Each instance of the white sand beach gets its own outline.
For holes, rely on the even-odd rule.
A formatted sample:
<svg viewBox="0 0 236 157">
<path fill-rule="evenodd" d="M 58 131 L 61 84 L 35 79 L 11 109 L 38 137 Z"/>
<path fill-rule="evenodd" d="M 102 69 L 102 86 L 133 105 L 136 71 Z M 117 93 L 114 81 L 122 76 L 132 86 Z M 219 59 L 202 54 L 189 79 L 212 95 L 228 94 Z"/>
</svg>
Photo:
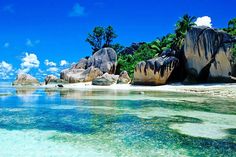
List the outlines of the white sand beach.
<svg viewBox="0 0 236 157">
<path fill-rule="evenodd" d="M 180 92 L 184 93 L 203 94 L 207 94 L 211 96 L 231 97 L 236 99 L 236 83 L 232 84 L 227 83 L 217 84 L 208 84 L 188 85 L 184 85 L 179 83 L 166 85 L 156 86 L 142 86 L 127 84 L 116 84 L 109 86 L 98 86 L 92 85 L 93 84 L 90 82 L 85 83 L 63 84 L 63 88 L 67 89 L 80 90 L 109 90 L 128 91 L 126 90 L 134 91 L 138 91 L 143 92 L 147 91 L 166 92 Z M 44 85 L 40 87 L 44 88 L 60 88 L 55 84 L 50 84 L 48 85 Z"/>
</svg>

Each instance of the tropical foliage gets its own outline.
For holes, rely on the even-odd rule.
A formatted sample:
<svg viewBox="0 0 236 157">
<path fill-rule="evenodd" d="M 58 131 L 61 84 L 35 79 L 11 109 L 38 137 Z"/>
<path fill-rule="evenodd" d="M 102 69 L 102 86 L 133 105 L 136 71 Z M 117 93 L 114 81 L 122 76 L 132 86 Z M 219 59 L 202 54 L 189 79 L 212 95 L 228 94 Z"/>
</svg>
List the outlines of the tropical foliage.
<svg viewBox="0 0 236 157">
<path fill-rule="evenodd" d="M 115 38 L 117 38 L 117 35 L 116 35 L 114 30 L 112 26 L 107 26 L 109 27 L 105 28 L 98 26 L 93 29 L 92 33 L 89 33 L 87 38 L 86 41 L 87 42 L 91 45 L 93 52 L 93 54 L 97 51 L 101 49 L 101 48 L 108 47 L 113 47 L 118 50 L 120 50 L 121 46 L 117 44 L 113 45 L 112 43 Z"/>
<path fill-rule="evenodd" d="M 175 31 L 175 37 L 172 44 L 172 49 L 177 50 L 175 51 L 179 51 L 182 48 L 184 39 L 187 32 L 190 28 L 196 25 L 194 22 L 196 19 L 197 18 L 193 16 L 193 17 L 186 14 L 181 18 L 181 19 L 177 21 Z"/>
<path fill-rule="evenodd" d="M 113 44 L 113 40 L 117 37 L 113 28 L 109 25 L 107 28 L 99 27 L 95 27 L 93 31 L 86 40 L 92 47 L 93 53 L 104 47 L 111 47 L 117 52 L 118 56 L 117 75 L 122 71 L 127 71 L 133 78 L 133 73 L 136 65 L 141 61 L 144 61 L 153 58 L 157 56 L 167 49 L 171 49 L 178 53 L 181 51 L 186 34 L 188 30 L 195 26 L 195 22 L 196 18 L 192 16 L 186 14 L 176 22 L 174 34 L 168 34 L 164 37 L 158 38 L 153 42 L 140 44 L 139 48 L 135 52 L 131 54 L 129 53 L 125 53 L 123 45 L 117 44 Z M 236 18 L 233 19 L 228 22 L 228 27 L 223 30 L 234 36 L 236 36 Z M 236 43 L 233 49 L 234 56 L 236 56 Z"/>
<path fill-rule="evenodd" d="M 231 35 L 234 36 L 236 36 L 236 18 L 232 19 L 228 22 L 228 27 L 223 29 L 225 31 Z M 235 43 L 232 50 L 233 55 L 236 59 L 236 43 Z"/>
<path fill-rule="evenodd" d="M 150 43 L 145 43 L 141 45 L 138 49 L 133 55 L 129 54 L 118 54 L 118 59 L 117 74 L 121 73 L 120 72 L 125 70 L 126 71 L 130 74 L 131 77 L 133 77 L 133 73 L 136 65 L 141 61 L 144 61 L 153 58 L 165 50 L 169 49 L 171 46 L 172 41 L 175 36 L 174 34 L 168 34 L 168 35 L 154 41 Z"/>
</svg>

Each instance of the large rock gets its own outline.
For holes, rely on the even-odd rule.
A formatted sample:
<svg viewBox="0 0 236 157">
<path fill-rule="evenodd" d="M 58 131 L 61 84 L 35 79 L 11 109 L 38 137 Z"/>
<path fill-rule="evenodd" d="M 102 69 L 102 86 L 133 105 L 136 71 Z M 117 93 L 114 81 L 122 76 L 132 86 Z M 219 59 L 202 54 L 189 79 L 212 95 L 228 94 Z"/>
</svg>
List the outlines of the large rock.
<svg viewBox="0 0 236 157">
<path fill-rule="evenodd" d="M 67 81 L 60 79 L 53 75 L 49 75 L 45 77 L 47 78 L 44 79 L 45 83 L 45 85 L 49 84 L 53 84 L 64 83 L 62 84 L 69 83 Z"/>
<path fill-rule="evenodd" d="M 121 72 L 117 81 L 117 84 L 129 84 L 131 82 L 131 78 L 129 76 L 127 71 L 122 71 L 124 72 Z"/>
<path fill-rule="evenodd" d="M 148 60 L 149 61 L 143 61 L 137 64 L 134 71 L 134 84 L 139 85 L 161 85 L 166 84 L 167 81 L 172 72 L 178 64 L 179 60 L 177 59 L 178 58 L 165 56 L 166 57 L 160 57 Z"/>
<path fill-rule="evenodd" d="M 135 52 L 136 51 L 140 48 L 139 47 L 143 45 L 144 44 L 146 43 L 144 42 L 140 42 L 138 43 L 132 43 L 131 46 L 124 48 L 125 49 L 121 51 L 120 54 L 125 55 L 133 55 Z"/>
<path fill-rule="evenodd" d="M 88 59 L 88 62 L 87 66 L 89 67 L 94 66 L 94 67 L 99 69 L 104 73 L 114 74 L 116 70 L 117 62 L 117 56 L 115 51 L 111 48 L 104 48 L 98 51 L 92 56 Z"/>
<path fill-rule="evenodd" d="M 233 38 L 229 35 L 222 31 L 221 31 L 206 27 L 193 27 L 187 34 L 185 40 L 184 47 L 184 51 L 186 59 L 186 65 L 185 65 L 188 75 L 186 82 L 191 82 L 189 83 L 196 82 L 232 82 L 231 76 L 232 72 L 233 60 L 231 52 Z"/>
<path fill-rule="evenodd" d="M 88 59 L 84 58 L 80 59 L 80 61 L 73 67 L 76 69 L 87 69 L 88 65 L 87 67 L 88 63 Z"/>
<path fill-rule="evenodd" d="M 18 74 L 17 78 L 16 79 L 12 84 L 14 86 L 39 86 L 40 84 L 38 80 L 34 77 L 28 74 Z"/>
<path fill-rule="evenodd" d="M 116 70 L 117 60 L 117 56 L 115 51 L 111 48 L 104 48 L 94 53 L 94 55 L 87 59 L 86 58 L 82 58 L 79 62 L 70 68 L 65 70 L 61 71 L 60 76 L 60 78 L 69 82 L 70 83 L 85 82 L 89 82 L 98 77 L 99 76 L 103 75 L 105 73 L 114 74 Z"/>
<path fill-rule="evenodd" d="M 66 69 L 61 72 L 61 79 L 63 79 L 69 82 L 70 83 L 86 82 L 90 82 L 99 76 L 101 76 L 103 73 L 99 70 L 101 69 L 96 68 L 92 66 L 90 67 L 89 68 L 85 70 L 86 69 Z"/>
<path fill-rule="evenodd" d="M 109 86 L 116 83 L 118 79 L 119 75 L 117 75 L 105 73 L 106 74 L 101 75 L 103 76 L 98 77 L 92 81 L 92 85 L 108 86 Z"/>
</svg>

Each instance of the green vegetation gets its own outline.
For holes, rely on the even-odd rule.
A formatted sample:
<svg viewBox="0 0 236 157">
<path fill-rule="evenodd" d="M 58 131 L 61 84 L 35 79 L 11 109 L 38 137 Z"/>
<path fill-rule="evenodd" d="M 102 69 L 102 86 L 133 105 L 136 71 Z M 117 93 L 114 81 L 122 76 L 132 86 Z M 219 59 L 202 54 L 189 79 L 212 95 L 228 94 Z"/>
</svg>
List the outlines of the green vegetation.
<svg viewBox="0 0 236 157">
<path fill-rule="evenodd" d="M 113 40 L 118 37 L 113 28 L 114 27 L 108 26 L 107 28 L 99 27 L 95 27 L 92 33 L 87 36 L 89 37 L 85 40 L 92 46 L 93 53 L 104 47 L 111 47 L 117 52 L 118 56 L 117 74 L 123 71 L 127 71 L 132 78 L 135 67 L 139 62 L 154 58 L 156 56 L 169 49 L 174 50 L 178 53 L 182 50 L 185 37 L 188 30 L 192 28 L 195 24 L 196 17 L 192 16 L 186 14 L 182 17 L 176 22 L 175 29 L 173 34 L 168 34 L 161 38 L 157 38 L 154 42 L 140 44 L 139 48 L 133 53 L 126 53 L 123 46 L 117 43 L 113 45 Z M 236 36 L 236 18 L 233 19 L 228 22 L 228 27 L 223 29 L 225 31 L 231 35 Z M 235 44 L 232 51 L 234 56 L 236 57 L 236 44 Z M 127 47 L 127 49 L 131 47 Z"/>
<path fill-rule="evenodd" d="M 93 53 L 101 49 L 102 48 L 102 44 L 104 36 L 104 28 L 102 27 L 95 27 L 91 35 L 89 32 L 88 37 L 86 40 L 92 47 Z"/>
<path fill-rule="evenodd" d="M 155 56 L 168 49 L 172 47 L 171 46 L 173 39 L 176 36 L 173 34 L 168 34 L 168 35 L 154 41 L 150 43 L 146 43 L 142 44 L 139 48 L 133 55 L 129 54 L 118 54 L 118 59 L 117 74 L 118 74 L 124 70 L 128 72 L 132 79 L 133 75 L 134 69 L 137 64 L 138 63 L 155 57 Z"/>
<path fill-rule="evenodd" d="M 118 37 L 114 30 L 112 26 L 107 26 L 109 27 L 105 28 L 98 26 L 99 27 L 95 27 L 92 33 L 89 33 L 87 38 L 86 41 L 87 42 L 91 45 L 93 52 L 93 54 L 102 48 L 108 47 L 112 47 L 113 48 L 117 51 L 121 51 L 121 50 L 123 47 L 118 44 L 112 44 L 113 40 Z"/>
<path fill-rule="evenodd" d="M 176 26 L 175 33 L 175 37 L 172 44 L 172 49 L 177 50 L 175 51 L 179 51 L 182 48 L 184 39 L 187 32 L 191 27 L 195 26 L 194 20 L 195 22 L 196 18 L 197 17 L 192 17 L 186 14 L 187 15 L 184 15 L 181 19 L 177 21 Z"/>
<path fill-rule="evenodd" d="M 231 35 L 234 36 L 236 36 L 236 18 L 232 19 L 228 22 L 228 27 L 223 29 L 225 31 Z M 232 50 L 233 55 L 236 59 L 236 43 L 235 43 Z"/>
<path fill-rule="evenodd" d="M 133 55 L 127 54 L 120 54 L 118 57 L 118 62 L 117 73 L 118 75 L 121 71 L 125 70 L 129 73 L 132 78 L 135 66 L 141 61 L 143 61 L 154 58 L 156 56 L 157 56 L 164 51 L 168 49 L 172 49 L 178 52 L 181 50 L 186 33 L 188 29 L 189 29 L 196 24 L 194 23 L 195 17 L 192 17 L 186 14 L 181 19 L 177 21 L 176 25 L 175 34 L 169 34 L 150 43 L 143 44 Z"/>
</svg>

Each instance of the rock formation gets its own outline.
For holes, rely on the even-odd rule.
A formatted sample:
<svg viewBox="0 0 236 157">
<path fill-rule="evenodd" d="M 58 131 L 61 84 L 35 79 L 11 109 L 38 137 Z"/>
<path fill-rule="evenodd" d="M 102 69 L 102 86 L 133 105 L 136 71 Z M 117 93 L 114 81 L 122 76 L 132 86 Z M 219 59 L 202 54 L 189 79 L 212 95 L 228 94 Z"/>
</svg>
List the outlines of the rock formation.
<svg viewBox="0 0 236 157">
<path fill-rule="evenodd" d="M 129 84 L 131 82 L 131 78 L 129 76 L 127 71 L 122 71 L 124 72 L 121 72 L 117 81 L 117 84 Z"/>
<path fill-rule="evenodd" d="M 186 59 L 186 65 L 185 65 L 187 72 L 188 76 L 186 82 L 226 82 L 232 82 L 231 76 L 233 68 L 233 60 L 231 52 L 233 38 L 225 32 L 206 27 L 195 27 L 188 31 L 185 39 L 184 48 L 184 52 Z"/>
<path fill-rule="evenodd" d="M 124 48 L 125 49 L 121 51 L 120 54 L 125 55 L 129 55 L 127 54 L 133 55 L 135 51 L 137 51 L 141 45 L 142 47 L 142 45 L 146 43 L 144 42 L 140 42 L 138 43 L 132 43 L 132 45 L 128 47 Z"/>
<path fill-rule="evenodd" d="M 114 74 L 116 70 L 117 60 L 117 56 L 115 51 L 111 48 L 104 48 L 98 51 L 92 56 L 88 59 L 88 67 L 95 66 L 93 67 L 98 68 L 104 73 Z"/>
<path fill-rule="evenodd" d="M 103 75 L 105 73 L 114 74 L 116 70 L 117 60 L 117 56 L 115 51 L 111 48 L 104 48 L 94 53 L 94 55 L 87 59 L 85 58 L 81 59 L 77 64 L 72 67 L 68 69 L 63 70 L 60 75 L 60 78 L 69 82 L 70 83 L 85 82 L 89 82 L 93 80 L 99 76 Z"/>
<path fill-rule="evenodd" d="M 66 69 L 61 72 L 61 79 L 63 79 L 69 82 L 70 83 L 86 82 L 90 82 L 91 81 L 99 76 L 101 76 L 103 74 L 101 70 L 92 66 L 90 67 L 89 68 L 85 70 L 86 69 Z"/>
<path fill-rule="evenodd" d="M 14 86 L 39 86 L 40 84 L 38 80 L 34 77 L 28 74 L 18 74 L 17 78 L 16 79 L 12 84 Z"/>
<path fill-rule="evenodd" d="M 81 58 L 83 59 L 79 59 L 81 60 L 75 65 L 74 66 L 75 69 L 87 69 L 88 61 L 89 60 L 85 58 Z"/>
<path fill-rule="evenodd" d="M 164 57 L 160 57 L 148 60 L 149 61 L 143 61 L 137 64 L 134 71 L 134 84 L 139 85 L 161 85 L 166 84 L 167 81 L 172 72 L 178 64 L 179 60 L 177 58 L 173 57 L 163 56 Z"/>
<path fill-rule="evenodd" d="M 92 81 L 92 85 L 108 86 L 109 86 L 116 83 L 118 79 L 119 75 L 117 75 L 105 73 L 106 74 L 102 74 L 104 75 L 98 77 Z"/>
<path fill-rule="evenodd" d="M 45 85 L 49 84 L 53 84 L 64 83 L 69 83 L 67 81 L 60 79 L 53 75 L 49 75 L 45 77 L 47 78 L 44 79 L 45 83 Z"/>
</svg>

